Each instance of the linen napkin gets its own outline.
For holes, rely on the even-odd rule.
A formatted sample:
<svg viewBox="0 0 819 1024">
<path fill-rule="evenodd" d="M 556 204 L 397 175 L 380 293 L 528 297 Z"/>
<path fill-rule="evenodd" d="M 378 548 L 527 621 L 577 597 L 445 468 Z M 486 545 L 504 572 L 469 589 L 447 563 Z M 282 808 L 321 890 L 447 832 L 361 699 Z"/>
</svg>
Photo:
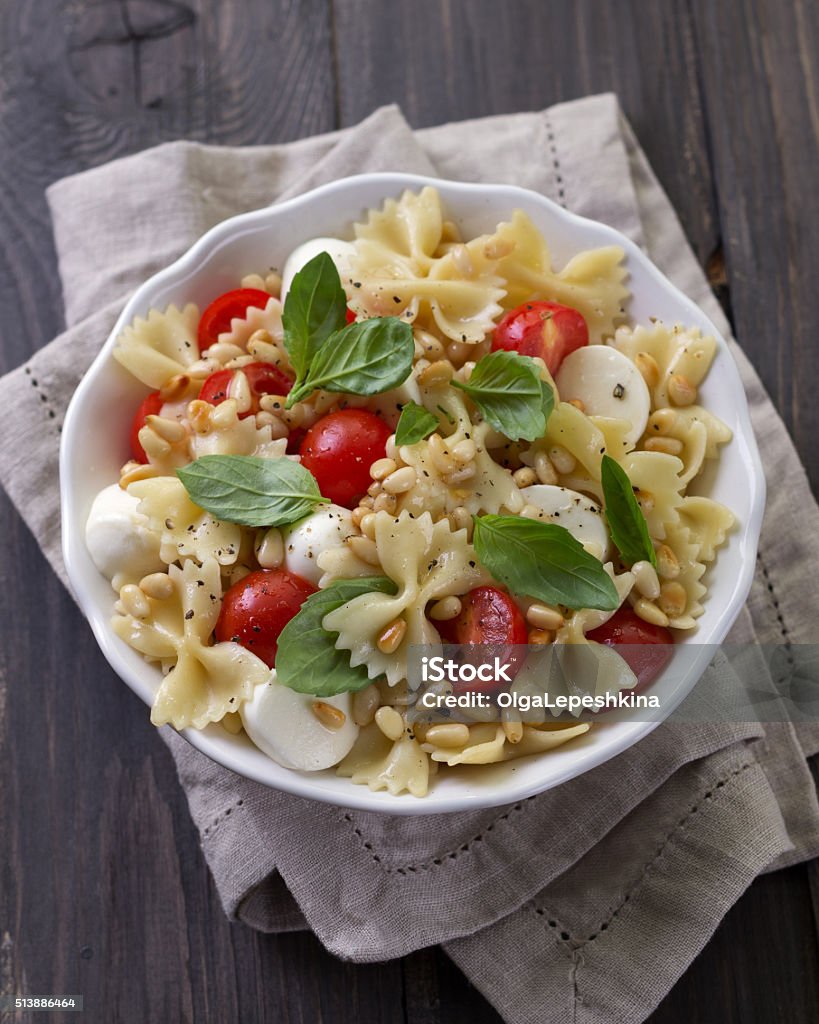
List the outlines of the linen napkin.
<svg viewBox="0 0 819 1024">
<path fill-rule="evenodd" d="M 348 811 L 268 790 L 216 766 L 170 730 L 164 730 L 226 912 L 263 931 L 311 928 L 334 954 L 357 960 L 379 960 L 438 942 L 511 1024 L 527 1022 L 639 1022 L 646 1017 L 700 950 L 729 906 L 761 871 L 819 853 L 819 807 L 805 758 L 819 749 L 817 725 L 671 722 L 609 763 L 559 788 L 512 806 L 462 814 L 402 818 Z M 170 143 L 63 180 L 48 190 L 69 329 L 0 383 L 0 400 L 9 411 L 0 427 L 0 478 L 64 582 L 58 535 L 57 453 L 61 418 L 75 385 L 105 338 L 128 293 L 222 219 L 354 172 L 395 169 L 470 181 L 507 181 L 538 190 L 576 212 L 608 222 L 634 239 L 728 334 L 728 328 L 663 193 L 611 94 L 554 106 L 542 112 L 484 119 L 412 132 L 396 107 L 382 108 L 356 127 L 287 145 L 226 149 L 184 142 Z M 791 441 L 749 363 L 735 345 L 768 478 L 769 500 L 754 588 L 731 638 L 783 646 L 794 667 L 817 614 L 811 570 L 819 559 L 819 516 Z"/>
</svg>

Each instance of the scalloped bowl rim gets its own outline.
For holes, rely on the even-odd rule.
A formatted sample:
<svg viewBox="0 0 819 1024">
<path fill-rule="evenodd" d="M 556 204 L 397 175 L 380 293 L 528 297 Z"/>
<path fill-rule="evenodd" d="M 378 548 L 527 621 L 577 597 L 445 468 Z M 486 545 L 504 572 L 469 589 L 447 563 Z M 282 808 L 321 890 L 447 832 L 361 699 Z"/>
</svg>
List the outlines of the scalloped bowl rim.
<svg viewBox="0 0 819 1024">
<path fill-rule="evenodd" d="M 516 186 L 463 183 L 399 173 L 377 173 L 343 178 L 281 203 L 232 217 L 211 228 L 179 259 L 144 282 L 127 301 L 103 347 L 78 386 L 65 416 L 60 451 L 61 518 L 64 562 L 73 591 L 110 666 L 149 705 L 158 673 L 114 634 L 109 622 L 114 596 L 106 580 L 108 599 L 100 588 L 100 577 L 84 546 L 84 524 L 87 513 L 89 472 L 79 454 L 88 435 L 83 413 L 101 378 L 118 373 L 111 355 L 117 335 L 135 317 L 151 307 L 156 294 L 194 282 L 209 258 L 215 258 L 222 246 L 267 229 L 275 231 L 276 222 L 322 203 L 336 208 L 337 225 L 358 216 L 362 203 L 350 197 L 372 194 L 364 203 L 370 207 L 405 190 L 431 185 L 440 191 L 444 204 L 464 204 L 468 212 L 454 217 L 458 220 L 478 216 L 487 205 L 495 222 L 519 207 L 553 222 L 551 227 L 583 242 L 568 244 L 568 249 L 610 244 L 623 247 L 631 278 L 639 271 L 686 324 L 693 324 L 717 338 L 721 380 L 733 419 L 735 455 L 748 488 L 745 517 L 731 542 L 735 552 L 733 584 L 706 637 L 697 640 L 701 647 L 677 682 L 664 709 L 668 715 L 693 687 L 711 659 L 711 645 L 721 642 L 738 616 L 750 590 L 765 501 L 764 474 L 739 373 L 725 340 L 704 312 L 667 279 L 634 242 L 607 225 L 571 213 L 540 194 Z M 637 721 L 598 726 L 584 737 L 546 754 L 479 769 L 480 780 L 457 768 L 442 786 L 440 774 L 425 798 L 376 792 L 336 776 L 332 769 L 315 774 L 285 769 L 263 755 L 244 737 L 235 737 L 214 724 L 203 731 L 188 729 L 181 734 L 195 747 L 222 766 L 260 783 L 297 795 L 355 809 L 396 814 L 429 814 L 510 804 L 567 781 L 618 755 L 650 733 L 659 722 Z M 725 418 L 725 404 L 714 411 Z M 302 241 L 317 233 L 305 230 Z M 540 763 L 543 773 L 531 766 Z"/>
</svg>

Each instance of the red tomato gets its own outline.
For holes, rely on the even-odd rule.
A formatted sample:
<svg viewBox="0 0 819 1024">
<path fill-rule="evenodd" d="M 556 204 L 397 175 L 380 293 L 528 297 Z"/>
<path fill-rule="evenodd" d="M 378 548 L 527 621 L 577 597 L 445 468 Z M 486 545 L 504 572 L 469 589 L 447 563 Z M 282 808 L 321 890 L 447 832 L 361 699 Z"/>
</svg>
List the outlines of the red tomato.
<svg viewBox="0 0 819 1024">
<path fill-rule="evenodd" d="M 637 677 L 637 688 L 642 689 L 651 684 L 669 662 L 672 652 L 673 636 L 667 628 L 645 622 L 629 607 L 621 607 L 606 623 L 586 634 L 588 639 L 614 647 L 623 648 L 618 651 Z"/>
<path fill-rule="evenodd" d="M 219 335 L 231 329 L 231 323 L 234 318 L 243 318 L 250 307 L 264 308 L 272 295 L 259 289 L 241 288 L 224 293 L 216 299 L 204 310 L 198 325 L 198 341 L 200 353 L 205 351 L 218 340 Z"/>
<path fill-rule="evenodd" d="M 348 307 L 346 311 L 346 321 L 348 325 L 356 322 L 356 314 Z"/>
<path fill-rule="evenodd" d="M 339 505 L 353 509 L 372 483 L 369 472 L 372 462 L 385 457 L 386 443 L 392 431 L 381 419 L 371 412 L 359 409 L 346 409 L 322 417 L 307 432 L 300 446 L 301 462 L 316 478 L 322 495 Z"/>
<path fill-rule="evenodd" d="M 216 641 L 233 641 L 248 649 L 270 667 L 274 667 L 279 635 L 290 620 L 297 614 L 307 597 L 316 592 L 316 588 L 301 577 L 283 569 L 263 570 L 253 572 L 229 588 L 224 597 L 215 629 Z"/>
<path fill-rule="evenodd" d="M 138 463 L 147 464 L 149 460 L 139 440 L 139 431 L 145 424 L 147 416 L 159 414 L 164 403 L 158 390 L 148 395 L 139 406 L 134 416 L 130 433 L 130 443 L 133 457 Z"/>
<path fill-rule="evenodd" d="M 575 350 L 588 344 L 588 327 L 583 317 L 576 309 L 556 303 L 544 301 L 532 301 L 507 312 L 498 324 L 493 334 L 492 349 L 515 351 L 522 355 L 543 358 L 550 373 L 554 375 L 565 357 Z"/>
<path fill-rule="evenodd" d="M 508 650 L 507 645 L 527 645 L 528 631 L 524 616 L 509 594 L 492 586 L 483 586 L 474 589 L 461 599 L 462 609 L 459 615 L 451 620 L 435 623 L 443 641 L 450 644 L 490 644 L 496 647 L 503 645 L 502 649 L 493 651 L 503 660 L 510 663 L 510 672 L 513 676 L 525 658 L 517 656 L 514 650 Z M 501 682 L 476 681 L 456 683 L 453 687 L 454 693 L 473 692 L 494 692 L 503 687 Z"/>
<path fill-rule="evenodd" d="M 292 387 L 292 380 L 272 364 L 261 362 L 254 362 L 240 368 L 247 378 L 252 397 L 251 409 L 239 414 L 239 419 L 255 414 L 259 409 L 259 397 L 264 394 L 287 395 Z M 220 405 L 228 396 L 228 388 L 236 370 L 232 369 L 225 369 L 214 372 L 204 382 L 199 394 L 200 399 L 214 405 Z"/>
</svg>

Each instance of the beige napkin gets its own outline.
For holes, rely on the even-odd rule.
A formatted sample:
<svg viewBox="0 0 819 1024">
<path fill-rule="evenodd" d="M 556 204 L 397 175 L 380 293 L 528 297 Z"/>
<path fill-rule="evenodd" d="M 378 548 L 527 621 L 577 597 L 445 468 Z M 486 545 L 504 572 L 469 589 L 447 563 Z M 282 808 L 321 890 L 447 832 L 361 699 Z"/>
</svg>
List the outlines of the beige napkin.
<svg viewBox="0 0 819 1024">
<path fill-rule="evenodd" d="M 356 960 L 379 960 L 439 942 L 509 1022 L 639 1022 L 653 1009 L 708 939 L 724 913 L 760 871 L 819 854 L 819 807 L 805 758 L 819 749 L 818 726 L 674 723 L 661 726 L 639 745 L 575 781 L 516 805 L 486 811 L 418 819 L 351 812 L 267 790 L 216 766 L 170 731 L 165 731 L 226 912 L 268 932 L 311 927 L 332 952 Z M 231 214 L 255 208 L 338 177 L 367 170 L 401 170 L 471 181 L 504 181 L 534 188 L 579 213 L 606 221 L 632 237 L 728 333 L 727 325 L 682 234 L 679 224 L 611 95 L 566 103 L 538 113 L 499 117 L 412 132 L 396 107 L 381 109 L 355 128 L 290 144 L 232 150 L 175 142 L 63 180 L 49 190 L 69 330 L 0 383 L 0 401 L 8 411 L 0 424 L 0 478 L 63 580 L 58 533 L 57 453 L 61 418 L 73 388 L 103 341 L 128 293 L 143 279 L 178 256 L 206 229 Z M 782 646 L 792 667 L 817 617 L 812 567 L 819 563 L 819 515 L 789 438 L 747 360 L 736 347 L 768 478 L 769 501 L 754 588 L 732 637 Z"/>
</svg>

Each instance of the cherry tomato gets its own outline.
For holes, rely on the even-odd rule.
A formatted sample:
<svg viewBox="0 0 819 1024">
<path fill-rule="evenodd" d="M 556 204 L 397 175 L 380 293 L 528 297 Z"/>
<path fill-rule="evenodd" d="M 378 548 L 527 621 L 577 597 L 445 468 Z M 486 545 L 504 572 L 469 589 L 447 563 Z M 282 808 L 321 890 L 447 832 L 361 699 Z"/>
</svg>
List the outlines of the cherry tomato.
<svg viewBox="0 0 819 1024">
<path fill-rule="evenodd" d="M 145 424 L 148 415 L 159 415 L 163 403 L 159 390 L 148 395 L 139 406 L 134 416 L 130 433 L 130 443 L 133 457 L 138 463 L 147 464 L 149 460 L 139 440 L 139 431 Z"/>
<path fill-rule="evenodd" d="M 250 409 L 238 415 L 241 419 L 259 412 L 259 397 L 266 394 L 287 395 L 292 387 L 292 380 L 272 364 L 261 362 L 254 362 L 241 367 L 250 387 L 252 401 Z M 230 383 L 237 371 L 233 369 L 225 369 L 214 372 L 204 382 L 199 394 L 200 399 L 214 405 L 219 405 L 227 398 Z"/>
<path fill-rule="evenodd" d="M 573 308 L 553 302 L 533 301 L 524 304 L 506 313 L 494 330 L 491 349 L 515 351 L 522 355 L 543 358 L 550 373 L 554 375 L 565 357 L 575 350 L 589 343 L 588 328 L 583 316 Z"/>
<path fill-rule="evenodd" d="M 588 639 L 613 647 L 622 648 L 618 651 L 637 677 L 637 688 L 642 689 L 649 686 L 671 660 L 673 636 L 667 628 L 645 622 L 629 607 L 621 607 L 607 622 L 586 634 Z"/>
<path fill-rule="evenodd" d="M 198 327 L 198 341 L 200 353 L 206 351 L 212 344 L 216 343 L 220 334 L 230 331 L 233 318 L 242 318 L 246 315 L 247 309 L 252 307 L 265 308 L 272 295 L 259 289 L 241 288 L 224 293 L 207 306 L 200 319 Z"/>
<path fill-rule="evenodd" d="M 356 322 L 356 314 L 348 307 L 346 311 L 346 321 L 348 325 Z"/>
<path fill-rule="evenodd" d="M 308 430 L 300 447 L 302 465 L 310 471 L 317 480 L 321 493 L 335 503 L 353 509 L 372 483 L 369 472 L 372 462 L 385 457 L 386 443 L 391 433 L 390 429 L 376 414 L 360 409 L 346 409 L 322 417 Z"/>
<path fill-rule="evenodd" d="M 512 676 L 521 666 L 525 657 L 525 650 L 520 654 L 509 647 L 527 644 L 528 632 L 525 619 L 517 605 L 508 593 L 491 586 L 483 586 L 474 589 L 461 599 L 462 609 L 458 616 L 451 620 L 435 623 L 443 641 L 450 644 L 493 644 L 493 653 L 509 664 L 509 671 Z M 473 692 L 495 692 L 502 688 L 502 682 L 477 680 L 470 682 L 456 682 L 453 687 L 454 693 Z M 477 654 L 476 665 L 482 661 L 481 656 Z"/>
<path fill-rule="evenodd" d="M 307 597 L 316 592 L 316 588 L 301 577 L 282 569 L 267 570 L 263 569 L 251 573 L 230 587 L 224 596 L 215 631 L 217 642 L 233 641 L 248 649 L 270 667 L 274 667 L 279 636 L 287 623 L 297 614 Z"/>
</svg>

